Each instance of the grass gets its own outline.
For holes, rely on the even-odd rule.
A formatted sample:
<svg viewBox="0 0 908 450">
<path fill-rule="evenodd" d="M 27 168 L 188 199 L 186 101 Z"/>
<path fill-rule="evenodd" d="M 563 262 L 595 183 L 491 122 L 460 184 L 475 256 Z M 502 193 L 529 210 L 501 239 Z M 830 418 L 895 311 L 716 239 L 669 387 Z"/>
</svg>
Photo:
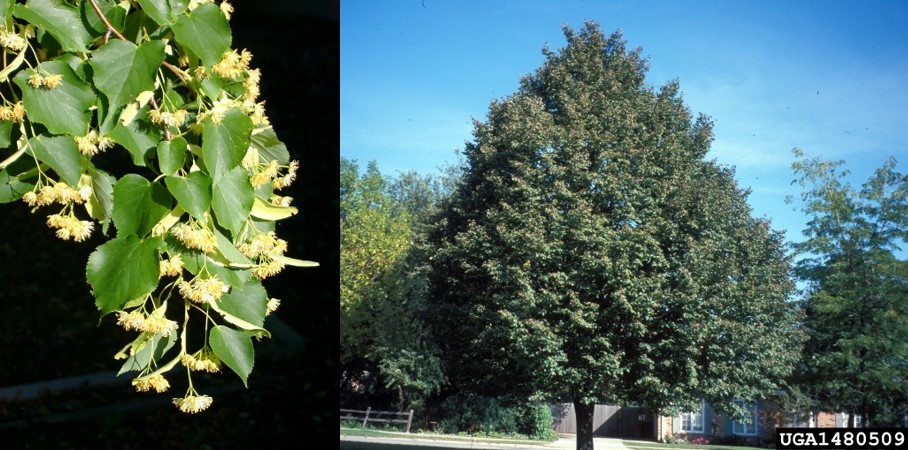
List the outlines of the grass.
<svg viewBox="0 0 908 450">
<path fill-rule="evenodd" d="M 408 433 L 395 431 L 388 431 L 365 428 L 348 428 L 340 427 L 340 436 L 382 437 L 391 438 L 401 438 L 417 440 L 441 440 L 476 443 L 506 443 L 510 444 L 545 445 L 552 441 L 545 441 L 525 439 L 509 438 L 499 438 L 466 436 L 425 432 Z"/>
</svg>

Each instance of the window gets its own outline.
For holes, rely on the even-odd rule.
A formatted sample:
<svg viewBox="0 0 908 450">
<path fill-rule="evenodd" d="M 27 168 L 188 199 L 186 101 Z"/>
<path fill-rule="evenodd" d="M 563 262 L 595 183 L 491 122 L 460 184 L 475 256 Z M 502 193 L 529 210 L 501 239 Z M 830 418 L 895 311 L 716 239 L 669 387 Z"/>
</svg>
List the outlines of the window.
<svg viewBox="0 0 908 450">
<path fill-rule="evenodd" d="M 858 414 L 855 414 L 854 419 L 854 428 L 863 428 L 864 426 L 862 415 Z M 843 413 L 843 427 L 849 427 L 849 421 L 850 415 L 847 413 Z"/>
<path fill-rule="evenodd" d="M 703 431 L 703 409 L 702 405 L 698 411 L 682 413 L 680 417 L 681 421 L 681 432 L 702 433 Z"/>
<path fill-rule="evenodd" d="M 733 421 L 732 428 L 733 434 L 738 435 L 757 435 L 757 409 L 756 404 L 749 403 L 739 400 L 734 402 L 737 405 L 742 407 L 747 410 L 748 418 L 743 421 Z"/>
</svg>

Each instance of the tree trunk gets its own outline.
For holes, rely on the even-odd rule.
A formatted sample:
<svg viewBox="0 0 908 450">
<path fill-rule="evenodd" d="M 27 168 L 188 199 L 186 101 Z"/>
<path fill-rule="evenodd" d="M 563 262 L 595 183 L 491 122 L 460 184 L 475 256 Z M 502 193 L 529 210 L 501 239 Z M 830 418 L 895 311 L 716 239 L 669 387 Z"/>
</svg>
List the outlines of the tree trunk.
<svg viewBox="0 0 908 450">
<path fill-rule="evenodd" d="M 583 403 L 577 400 L 573 402 L 576 419 L 576 450 L 593 450 L 593 419 L 595 404 Z"/>
</svg>

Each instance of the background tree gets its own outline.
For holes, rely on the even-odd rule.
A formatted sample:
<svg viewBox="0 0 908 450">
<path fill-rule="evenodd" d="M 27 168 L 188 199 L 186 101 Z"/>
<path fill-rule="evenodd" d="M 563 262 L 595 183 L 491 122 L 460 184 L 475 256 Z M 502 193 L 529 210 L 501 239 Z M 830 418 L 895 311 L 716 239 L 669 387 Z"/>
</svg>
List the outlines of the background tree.
<svg viewBox="0 0 908 450">
<path fill-rule="evenodd" d="M 425 292 L 425 251 L 411 245 L 421 239 L 423 225 L 445 193 L 446 178 L 406 171 L 393 180 L 384 177 L 374 162 L 369 163 L 366 172 L 360 176 L 355 161 L 341 159 L 341 323 L 342 361 L 345 377 L 372 373 L 371 384 L 379 389 L 392 389 L 396 395 L 396 407 L 409 410 L 414 401 L 437 390 L 445 379 L 440 364 L 422 321 L 423 300 Z"/>
<path fill-rule="evenodd" d="M 896 257 L 895 252 L 908 236 L 908 177 L 896 171 L 896 161 L 890 157 L 858 191 L 842 180 L 848 174 L 842 161 L 831 162 L 809 157 L 801 150 L 795 149 L 794 172 L 800 177 L 796 180 L 802 187 L 803 212 L 810 218 L 803 242 L 794 244 L 794 248 L 802 257 L 794 268 L 798 278 L 807 283 L 804 301 L 809 338 L 805 350 L 802 368 L 799 372 L 801 389 L 813 398 L 821 410 L 849 412 L 852 419 L 858 413 L 864 418 L 864 426 L 896 425 L 908 408 L 908 304 L 908 263 Z"/>
<path fill-rule="evenodd" d="M 587 23 L 578 34 L 565 26 L 567 46 L 558 53 L 544 50 L 545 62 L 534 74 L 524 78 L 517 93 L 491 104 L 486 122 L 475 124 L 474 141 L 466 146 L 463 182 L 441 214 L 429 243 L 438 249 L 431 261 L 431 322 L 452 383 L 459 389 L 514 399 L 568 398 L 574 403 L 578 427 L 577 449 L 592 449 L 592 413 L 596 402 L 635 403 L 662 412 L 676 412 L 708 400 L 719 410 L 738 412 L 730 402 L 736 398 L 752 400 L 776 387 L 791 370 L 799 350 L 796 307 L 787 301 L 792 289 L 780 234 L 771 230 L 766 220 L 752 218 L 745 191 L 736 187 L 733 171 L 704 160 L 712 138 L 711 123 L 705 116 L 694 121 L 680 96 L 678 82 L 670 82 L 657 91 L 643 84 L 647 65 L 639 50 L 627 51 L 619 32 L 606 39 L 595 23 Z"/>
<path fill-rule="evenodd" d="M 410 227 L 408 214 L 395 207 L 395 199 L 387 193 L 387 181 L 383 178 L 374 161 L 369 163 L 365 173 L 361 175 L 355 162 L 342 158 L 340 168 L 340 221 L 341 229 L 340 254 L 341 282 L 340 286 L 341 326 L 341 364 L 348 364 L 355 354 L 365 354 L 363 346 L 367 345 L 369 324 L 374 313 L 375 303 L 370 297 L 376 295 L 378 281 L 387 275 L 409 247 Z"/>
</svg>

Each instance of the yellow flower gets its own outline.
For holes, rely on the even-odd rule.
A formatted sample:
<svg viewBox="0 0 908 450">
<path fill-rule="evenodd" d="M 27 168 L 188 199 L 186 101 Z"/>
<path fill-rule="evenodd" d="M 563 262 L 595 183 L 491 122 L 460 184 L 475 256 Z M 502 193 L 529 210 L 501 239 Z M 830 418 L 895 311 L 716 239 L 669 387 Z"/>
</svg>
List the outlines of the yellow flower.
<svg viewBox="0 0 908 450">
<path fill-rule="evenodd" d="M 62 81 L 62 75 L 58 74 L 49 74 L 46 76 L 42 76 L 40 73 L 36 72 L 29 77 L 28 82 L 33 88 L 42 88 L 53 89 L 60 85 Z"/>
<path fill-rule="evenodd" d="M 172 332 L 178 329 L 178 324 L 174 321 L 167 319 L 161 314 L 148 315 L 141 311 L 135 310 L 128 313 L 121 311 L 117 311 L 118 319 L 116 323 L 128 331 L 132 330 L 143 332 L 148 332 L 165 336 L 169 336 Z"/>
<path fill-rule="evenodd" d="M 215 235 L 209 229 L 200 227 L 197 223 L 191 222 L 190 224 L 184 223 L 179 224 L 171 228 L 170 232 L 185 245 L 189 248 L 200 250 L 206 253 L 213 252 L 217 247 Z"/>
<path fill-rule="evenodd" d="M 83 241 L 89 237 L 93 229 L 93 223 L 89 221 L 81 221 L 71 215 L 52 214 L 48 218 L 47 223 L 49 227 L 57 229 L 56 236 L 64 240 L 72 239 L 77 242 Z"/>
<path fill-rule="evenodd" d="M 170 387 L 169 383 L 162 375 L 158 374 L 147 378 L 140 378 L 132 380 L 132 384 L 138 392 L 146 392 L 152 389 L 159 393 L 165 392 Z"/>
<path fill-rule="evenodd" d="M 195 278 L 192 282 L 182 281 L 178 282 L 178 288 L 181 295 L 185 298 L 197 303 L 212 303 L 222 297 L 224 293 L 229 292 L 229 286 L 215 275 L 209 278 Z"/>
<path fill-rule="evenodd" d="M 48 89 L 53 89 L 57 87 L 62 81 L 62 74 L 50 74 L 44 78 L 44 86 Z"/>
<path fill-rule="evenodd" d="M 271 298 L 267 303 L 266 315 L 270 314 L 276 311 L 279 307 L 281 303 L 280 299 L 275 298 Z"/>
<path fill-rule="evenodd" d="M 35 72 L 29 77 L 28 82 L 33 88 L 39 88 L 43 86 L 44 86 L 44 77 L 42 76 L 37 72 Z"/>
<path fill-rule="evenodd" d="M 232 5 L 230 4 L 225 0 L 226 1 L 222 1 L 219 7 L 222 12 L 227 20 L 230 20 L 232 14 L 234 10 Z"/>
<path fill-rule="evenodd" d="M 188 112 L 182 109 L 172 112 L 162 111 L 158 109 L 152 109 L 149 113 L 149 119 L 156 124 L 175 128 L 179 128 L 186 120 L 188 116 Z"/>
<path fill-rule="evenodd" d="M 22 37 L 20 35 L 3 30 L 4 31 L 0 31 L 0 45 L 14 52 L 19 52 L 23 50 L 27 45 L 26 40 Z"/>
<path fill-rule="evenodd" d="M 290 186 L 296 177 L 296 173 L 299 167 L 299 162 L 294 160 L 289 163 L 287 172 L 283 177 L 277 178 L 272 181 L 272 185 L 273 189 L 278 190 Z"/>
<path fill-rule="evenodd" d="M 285 267 L 285 264 L 274 260 L 264 255 L 260 264 L 252 269 L 252 274 L 257 278 L 261 280 L 277 274 Z"/>
<path fill-rule="evenodd" d="M 285 240 L 278 238 L 275 232 L 270 232 L 258 234 L 249 241 L 238 246 L 238 249 L 246 256 L 250 258 L 256 258 L 262 255 L 269 254 L 275 254 L 282 255 L 286 252 L 288 243 Z"/>
<path fill-rule="evenodd" d="M 212 66 L 211 71 L 222 77 L 231 78 L 236 78 L 243 74 L 248 69 L 248 65 L 252 57 L 251 53 L 244 49 L 241 53 L 237 53 L 235 49 L 224 53 L 218 62 Z"/>
<path fill-rule="evenodd" d="M 161 260 L 159 264 L 159 276 L 163 277 L 166 276 L 179 276 L 182 272 L 184 264 L 181 258 L 180 254 L 172 256 L 169 260 Z"/>
<path fill-rule="evenodd" d="M 204 395 L 198 396 L 190 394 L 183 398 L 177 398 L 173 399 L 173 403 L 181 412 L 192 414 L 203 411 L 211 405 L 213 400 L 210 396 Z"/>
<path fill-rule="evenodd" d="M 181 363 L 191 371 L 202 371 L 216 373 L 220 371 L 220 360 L 214 355 L 208 352 L 201 351 L 197 353 L 198 359 L 195 355 L 183 354 L 180 358 Z"/>
<path fill-rule="evenodd" d="M 0 107 L 0 120 L 6 121 L 15 122 L 21 121 L 24 116 L 24 107 L 21 101 L 11 106 L 7 105 Z"/>
<path fill-rule="evenodd" d="M 272 195 L 270 198 L 270 202 L 274 205 L 285 207 L 289 207 L 293 199 L 289 196 Z"/>
</svg>

